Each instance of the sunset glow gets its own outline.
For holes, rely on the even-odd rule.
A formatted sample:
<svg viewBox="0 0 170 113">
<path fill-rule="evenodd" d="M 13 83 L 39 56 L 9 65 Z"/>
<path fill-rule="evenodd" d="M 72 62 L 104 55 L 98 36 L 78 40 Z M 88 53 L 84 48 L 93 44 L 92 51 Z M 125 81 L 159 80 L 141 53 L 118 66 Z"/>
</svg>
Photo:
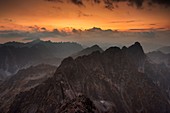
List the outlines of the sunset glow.
<svg viewBox="0 0 170 113">
<path fill-rule="evenodd" d="M 110 29 L 114 30 L 125 31 L 131 29 L 160 29 L 158 28 L 170 29 L 170 24 L 169 7 L 162 7 L 156 4 L 152 6 L 148 6 L 148 4 L 144 2 L 143 6 L 140 9 L 135 6 L 128 6 L 126 1 L 113 4 L 117 7 L 111 9 L 105 8 L 104 3 L 96 4 L 91 1 L 84 0 L 82 5 L 77 5 L 70 2 L 66 0 L 62 2 L 57 1 L 37 0 L 16 0 L 16 2 L 12 4 L 12 3 L 7 6 L 2 7 L 0 19 L 0 29 L 3 30 L 14 29 L 23 30 L 27 30 L 31 26 L 35 26 L 44 27 L 50 30 L 57 28 L 58 29 L 68 28 L 83 29 L 81 30 L 88 29 L 94 27 L 98 27 L 104 29 Z"/>
</svg>

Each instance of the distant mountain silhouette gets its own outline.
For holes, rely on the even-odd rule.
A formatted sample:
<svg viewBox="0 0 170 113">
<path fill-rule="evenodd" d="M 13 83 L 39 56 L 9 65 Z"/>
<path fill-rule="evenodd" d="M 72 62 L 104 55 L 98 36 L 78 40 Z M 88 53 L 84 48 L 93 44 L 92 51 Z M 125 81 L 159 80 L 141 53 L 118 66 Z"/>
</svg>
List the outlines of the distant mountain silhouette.
<svg viewBox="0 0 170 113">
<path fill-rule="evenodd" d="M 83 50 L 76 53 L 71 56 L 74 58 L 76 58 L 80 56 L 88 55 L 96 51 L 103 52 L 103 50 L 97 45 L 93 45 L 93 46 L 83 49 Z"/>
<path fill-rule="evenodd" d="M 26 43 L 10 42 L 3 44 L 0 47 L 0 78 L 1 80 L 5 78 L 5 77 L 16 73 L 18 70 L 29 67 L 29 66 L 44 63 L 56 65 L 59 65 L 61 60 L 66 57 L 70 56 L 70 55 L 79 51 L 83 49 L 81 45 L 76 43 L 70 42 L 59 42 L 59 43 L 48 41 L 34 40 L 34 41 Z"/>
<path fill-rule="evenodd" d="M 96 107 L 96 112 L 103 113 L 170 113 L 170 107 L 169 98 L 166 91 L 161 89 L 157 82 L 161 83 L 160 79 L 155 79 L 155 72 L 159 70 L 159 68 L 155 68 L 156 64 L 152 63 L 145 54 L 142 47 L 137 41 L 135 44 L 129 47 L 124 47 L 121 49 L 117 47 L 112 47 L 103 52 L 96 51 L 88 55 L 82 56 L 75 59 L 69 57 L 63 60 L 61 64 L 57 69 L 53 77 L 47 80 L 41 84 L 34 88 L 28 91 L 20 93 L 21 94 L 17 95 L 14 101 L 11 105 L 8 113 L 21 113 L 25 112 L 40 113 L 55 113 L 59 110 L 67 112 L 76 111 L 77 109 L 81 110 L 80 107 L 85 110 L 85 108 L 89 108 L 91 112 L 79 111 L 81 113 L 92 113 Z M 168 77 L 170 73 L 167 68 L 162 68 L 165 70 L 160 72 L 156 77 L 167 74 Z M 83 101 L 88 97 L 93 102 L 88 104 Z M 85 97 L 81 97 L 80 95 L 85 95 Z M 84 107 L 87 105 L 86 104 L 90 106 Z M 93 105 L 94 102 L 95 108 Z"/>
<path fill-rule="evenodd" d="M 166 54 L 160 51 L 155 51 L 147 53 L 147 55 L 154 63 L 161 64 L 162 63 L 169 67 L 170 67 L 170 53 L 168 54 Z"/>
<path fill-rule="evenodd" d="M 170 46 L 165 46 L 158 49 L 158 51 L 160 51 L 164 53 L 170 53 Z"/>
</svg>

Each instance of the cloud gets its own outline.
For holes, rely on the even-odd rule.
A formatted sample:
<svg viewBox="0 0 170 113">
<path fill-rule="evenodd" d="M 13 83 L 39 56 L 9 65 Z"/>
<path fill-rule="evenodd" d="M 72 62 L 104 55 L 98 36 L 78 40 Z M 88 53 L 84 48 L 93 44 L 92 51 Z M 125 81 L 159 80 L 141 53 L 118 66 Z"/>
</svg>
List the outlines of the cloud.
<svg viewBox="0 0 170 113">
<path fill-rule="evenodd" d="M 170 5 L 170 1 L 168 0 L 103 0 L 106 6 L 105 7 L 109 9 L 112 9 L 116 6 L 115 3 L 124 2 L 128 2 L 126 3 L 130 6 L 136 6 L 138 8 L 142 8 L 145 1 L 148 5 L 149 3 L 149 7 L 150 6 L 154 4 L 163 5 L 161 6 L 169 7 Z"/>
<path fill-rule="evenodd" d="M 82 1 L 83 0 L 67 0 L 70 2 L 76 5 L 83 6 L 84 5 Z M 63 3 L 65 1 L 59 0 L 46 0 L 44 1 L 53 2 L 58 2 Z"/>
<path fill-rule="evenodd" d="M 4 21 L 9 22 L 13 22 L 13 20 L 9 18 L 5 18 Z"/>
<path fill-rule="evenodd" d="M 82 6 L 84 5 L 82 1 L 83 0 L 71 0 L 72 2 L 73 3 L 77 5 Z"/>
<path fill-rule="evenodd" d="M 152 26 L 158 25 L 156 24 L 148 24 Z"/>
<path fill-rule="evenodd" d="M 44 1 L 53 2 L 58 2 L 63 3 L 63 1 L 61 0 L 46 0 Z"/>
<path fill-rule="evenodd" d="M 149 6 L 150 6 L 154 4 L 162 5 L 163 6 L 168 7 L 170 6 L 170 2 L 169 0 L 88 0 L 89 3 L 89 1 L 91 2 L 93 1 L 94 4 L 97 4 L 104 3 L 105 8 L 112 10 L 113 9 L 118 7 L 117 3 L 122 2 L 128 2 L 126 3 L 130 6 L 136 6 L 138 8 L 142 8 L 145 1 Z M 84 6 L 88 4 L 84 4 L 83 1 L 84 0 L 67 0 L 75 4 L 76 5 L 80 6 Z M 59 0 L 45 0 L 47 1 L 51 1 L 49 2 L 54 1 L 61 1 Z"/>
<path fill-rule="evenodd" d="M 138 41 L 145 45 L 145 49 L 148 51 L 155 48 L 156 47 L 160 46 L 167 45 L 170 43 L 169 37 L 170 35 L 170 31 L 168 30 L 163 30 L 163 28 L 153 29 L 144 29 L 147 30 L 149 31 L 144 31 L 145 30 L 143 29 L 132 29 L 132 31 L 135 30 L 135 32 L 128 32 L 114 31 L 109 29 L 105 30 L 102 29 L 97 27 L 94 27 L 90 29 L 87 29 L 83 31 L 79 29 L 74 29 L 70 32 L 61 31 L 57 29 L 55 29 L 51 31 L 49 31 L 45 28 L 42 28 L 36 27 L 40 29 L 39 30 L 35 30 L 28 32 L 24 31 L 12 30 L 0 31 L 0 40 L 15 40 L 19 38 L 21 40 L 28 40 L 43 39 L 55 41 L 64 41 L 77 42 L 84 45 L 89 46 L 96 44 L 99 44 L 101 47 L 106 48 L 110 46 L 122 46 L 127 45 L 127 46 L 136 41 Z M 143 31 L 139 31 L 142 30 L 144 30 Z"/>
<path fill-rule="evenodd" d="M 5 28 L 5 26 L 0 26 L 0 28 Z"/>
<path fill-rule="evenodd" d="M 154 3 L 158 4 L 163 5 L 167 7 L 169 7 L 170 5 L 170 1 L 168 0 L 148 0 L 150 1 L 147 3 L 151 4 L 156 4 Z"/>
<path fill-rule="evenodd" d="M 46 28 L 39 28 L 42 30 L 37 30 L 37 29 L 30 32 L 26 31 L 12 30 L 8 30 L 0 31 L 0 38 L 17 38 L 28 39 L 26 40 L 30 39 L 30 40 L 34 39 L 45 38 L 52 37 L 54 38 L 59 36 L 64 37 L 68 35 L 68 33 L 63 31 L 59 31 L 58 29 L 54 29 L 53 31 L 47 31 Z"/>
<path fill-rule="evenodd" d="M 161 30 L 165 31 L 168 29 L 166 28 L 149 28 L 147 29 L 139 28 L 137 29 L 128 29 L 131 31 L 140 31 L 138 32 L 145 31 L 163 31 Z M 150 25 L 154 25 L 156 24 L 152 24 Z"/>
<path fill-rule="evenodd" d="M 109 23 L 132 23 L 137 21 L 135 20 L 129 20 L 127 21 L 113 21 Z"/>
<path fill-rule="evenodd" d="M 87 17 L 94 16 L 92 14 L 88 14 L 81 12 L 83 11 L 78 11 L 78 17 Z"/>
</svg>

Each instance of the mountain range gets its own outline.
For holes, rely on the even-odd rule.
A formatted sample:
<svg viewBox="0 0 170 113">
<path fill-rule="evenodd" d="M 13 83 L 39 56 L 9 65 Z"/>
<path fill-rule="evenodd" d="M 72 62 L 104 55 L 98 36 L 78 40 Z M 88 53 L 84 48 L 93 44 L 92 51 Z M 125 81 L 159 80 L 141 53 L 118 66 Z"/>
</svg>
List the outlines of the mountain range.
<svg viewBox="0 0 170 113">
<path fill-rule="evenodd" d="M 163 64 L 167 66 L 168 67 L 170 67 L 170 53 L 168 53 L 166 54 L 160 51 L 155 51 L 147 53 L 147 55 L 151 60 L 152 61 L 155 63 L 159 64 Z"/>
<path fill-rule="evenodd" d="M 0 49 L 0 80 L 3 80 L 8 76 L 14 75 L 16 73 L 21 69 L 23 69 L 29 67 L 33 65 L 37 65 L 43 63 L 58 66 L 63 58 L 70 56 L 70 55 L 82 50 L 83 49 L 81 45 L 76 43 L 70 42 L 57 42 L 59 43 L 49 41 L 35 40 L 34 41 L 26 43 L 14 42 L 8 42 L 4 44 L 1 44 Z"/>
<path fill-rule="evenodd" d="M 169 53 L 170 53 L 170 46 L 166 46 L 162 47 L 156 50 L 159 51 L 160 51 L 166 54 Z"/>
<path fill-rule="evenodd" d="M 10 104 L 11 105 L 2 105 L 1 109 L 7 108 L 4 113 L 67 113 L 170 113 L 170 86 L 169 82 L 170 78 L 170 71 L 169 67 L 160 63 L 155 63 L 149 55 L 145 54 L 142 47 L 137 41 L 136 43 L 129 47 L 125 47 L 121 48 L 117 47 L 111 47 L 104 51 L 99 49 L 99 51 L 94 51 L 93 53 L 83 52 L 79 52 L 75 54 L 76 58 L 69 57 L 64 59 L 56 70 L 54 74 L 36 86 L 28 90 L 24 91 L 18 93 Z M 76 56 L 78 53 L 82 55 Z M 89 51 L 88 49 L 83 51 Z"/>
</svg>

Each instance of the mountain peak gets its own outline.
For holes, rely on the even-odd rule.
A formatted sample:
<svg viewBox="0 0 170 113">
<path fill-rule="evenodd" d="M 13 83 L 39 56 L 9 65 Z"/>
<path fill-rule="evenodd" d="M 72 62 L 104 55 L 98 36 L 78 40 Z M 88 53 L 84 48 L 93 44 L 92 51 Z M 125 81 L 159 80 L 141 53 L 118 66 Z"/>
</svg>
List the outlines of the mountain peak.
<svg viewBox="0 0 170 113">
<path fill-rule="evenodd" d="M 144 54 L 144 51 L 140 43 L 138 42 L 136 42 L 127 49 L 130 50 L 130 52 L 135 53 L 139 53 Z"/>
<path fill-rule="evenodd" d="M 92 49 L 96 50 L 103 51 L 98 45 L 94 45 L 90 47 L 87 49 Z"/>
<path fill-rule="evenodd" d="M 93 46 L 86 48 L 83 50 L 77 53 L 72 55 L 72 57 L 77 58 L 75 57 L 86 55 L 88 55 L 96 51 L 103 52 L 103 50 L 97 45 L 93 45 Z"/>
<path fill-rule="evenodd" d="M 136 43 L 133 45 L 137 45 L 141 46 L 142 45 L 138 42 L 134 42 Z"/>
<path fill-rule="evenodd" d="M 42 40 L 38 38 L 38 39 L 33 40 L 31 43 L 36 43 L 43 42 L 43 40 Z"/>
<path fill-rule="evenodd" d="M 114 53 L 120 51 L 121 49 L 120 48 L 115 46 L 116 47 L 111 47 L 105 50 L 106 53 L 110 53 L 110 52 Z"/>
</svg>

